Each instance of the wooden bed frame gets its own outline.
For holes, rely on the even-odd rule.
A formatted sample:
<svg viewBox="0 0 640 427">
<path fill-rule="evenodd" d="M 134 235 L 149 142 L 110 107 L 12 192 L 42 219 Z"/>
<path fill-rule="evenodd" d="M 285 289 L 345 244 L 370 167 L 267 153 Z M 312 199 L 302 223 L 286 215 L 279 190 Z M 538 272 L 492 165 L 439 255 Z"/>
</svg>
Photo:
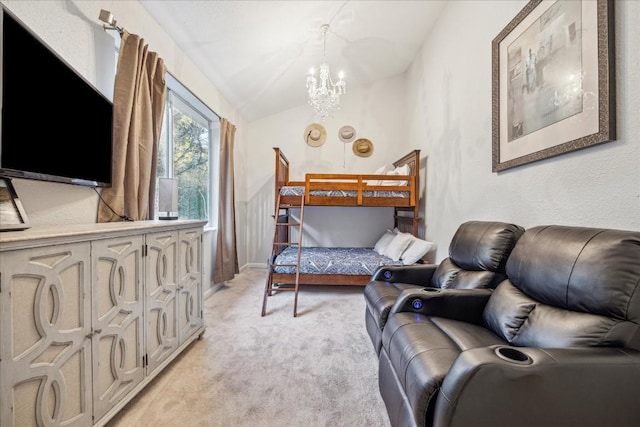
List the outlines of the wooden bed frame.
<svg viewBox="0 0 640 427">
<path fill-rule="evenodd" d="M 420 150 L 414 150 L 393 162 L 394 167 L 409 165 L 410 175 L 398 176 L 367 174 L 325 174 L 309 173 L 305 175 L 305 181 L 289 181 L 289 162 L 279 148 L 274 147 L 276 155 L 275 174 L 275 196 L 276 204 L 282 187 L 287 186 L 305 186 L 305 206 L 352 206 L 375 207 L 394 207 L 394 227 L 417 236 L 419 221 Z M 363 286 L 370 281 L 370 275 L 316 274 L 299 274 L 299 283 L 309 285 L 356 285 Z M 309 193 L 313 190 L 349 190 L 358 192 L 355 197 L 345 197 L 313 196 Z M 272 283 L 287 284 L 294 284 L 296 275 L 272 272 Z M 409 197 L 378 197 L 368 196 L 366 191 L 382 191 L 409 192 Z M 400 180 L 409 182 L 404 186 L 377 186 L 366 184 L 370 180 Z M 283 226 L 276 229 L 276 242 L 289 242 L 289 227 Z M 280 196 L 280 204 L 300 204 L 300 196 Z"/>
</svg>

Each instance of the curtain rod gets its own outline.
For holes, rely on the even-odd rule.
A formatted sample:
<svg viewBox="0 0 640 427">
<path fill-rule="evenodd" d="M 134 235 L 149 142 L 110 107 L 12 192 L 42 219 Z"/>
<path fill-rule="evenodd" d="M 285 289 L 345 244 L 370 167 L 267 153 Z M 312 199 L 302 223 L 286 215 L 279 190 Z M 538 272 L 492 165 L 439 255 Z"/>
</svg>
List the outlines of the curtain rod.
<svg viewBox="0 0 640 427">
<path fill-rule="evenodd" d="M 114 18 L 112 12 L 102 9 L 99 14 L 98 20 L 104 22 L 103 27 L 104 30 L 116 30 L 121 36 L 124 30 L 122 27 L 117 26 L 117 22 Z"/>
</svg>

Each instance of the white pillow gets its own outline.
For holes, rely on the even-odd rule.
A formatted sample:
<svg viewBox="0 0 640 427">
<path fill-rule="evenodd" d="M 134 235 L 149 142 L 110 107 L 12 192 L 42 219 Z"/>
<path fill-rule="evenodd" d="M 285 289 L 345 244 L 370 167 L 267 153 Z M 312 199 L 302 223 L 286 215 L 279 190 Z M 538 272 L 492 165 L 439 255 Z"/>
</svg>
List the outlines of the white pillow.
<svg viewBox="0 0 640 427">
<path fill-rule="evenodd" d="M 397 186 L 400 181 L 394 180 L 382 180 L 378 182 L 378 185 L 387 186 Z M 398 175 L 398 173 L 394 170 L 390 170 L 385 173 L 385 175 Z"/>
<path fill-rule="evenodd" d="M 384 164 L 373 173 L 376 175 L 385 175 L 388 169 L 388 165 Z M 370 185 L 381 185 L 380 182 L 382 181 L 378 180 L 367 180 L 367 184 Z"/>
<path fill-rule="evenodd" d="M 403 165 L 387 172 L 386 171 L 386 175 L 410 175 L 410 170 L 409 165 Z M 394 180 L 386 180 L 381 182 L 377 185 L 398 186 L 403 186 L 408 185 L 408 181 Z"/>
<path fill-rule="evenodd" d="M 384 164 L 374 172 L 374 174 L 379 175 L 385 174 L 388 169 L 389 171 L 389 168 L 387 164 Z"/>
<path fill-rule="evenodd" d="M 412 240 L 409 246 L 402 255 L 402 261 L 404 265 L 409 265 L 414 264 L 420 259 L 435 246 L 435 243 L 416 238 L 417 237 L 412 236 Z"/>
<path fill-rule="evenodd" d="M 407 248 L 411 244 L 413 236 L 408 233 L 398 232 L 394 237 L 385 249 L 382 255 L 386 256 L 390 258 L 394 261 L 399 261 L 401 258 L 403 253 Z"/>
<path fill-rule="evenodd" d="M 380 255 L 383 255 L 384 250 L 387 248 L 388 244 L 392 241 L 396 234 L 396 233 L 390 230 L 386 230 L 385 232 L 379 239 L 376 243 L 373 250 Z"/>
<path fill-rule="evenodd" d="M 399 167 L 394 168 L 397 175 L 410 175 L 410 168 L 408 164 L 404 165 Z M 403 181 L 397 180 L 399 181 L 395 181 L 397 186 L 404 186 L 408 185 L 408 181 Z"/>
</svg>

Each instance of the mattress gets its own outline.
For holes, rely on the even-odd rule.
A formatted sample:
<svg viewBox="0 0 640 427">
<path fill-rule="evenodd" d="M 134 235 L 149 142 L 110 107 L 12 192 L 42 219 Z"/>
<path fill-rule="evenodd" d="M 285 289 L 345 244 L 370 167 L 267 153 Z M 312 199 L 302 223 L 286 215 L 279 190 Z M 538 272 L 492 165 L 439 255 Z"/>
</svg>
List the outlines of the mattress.
<svg viewBox="0 0 640 427">
<path fill-rule="evenodd" d="M 385 265 L 402 265 L 402 261 L 394 261 L 390 258 L 377 254 L 372 248 L 334 247 L 303 247 L 301 252 L 300 273 L 305 274 L 332 274 L 355 275 L 372 275 L 378 267 Z M 297 264 L 297 246 L 292 246 L 284 249 L 282 253 L 277 256 L 275 264 Z M 274 273 L 295 274 L 297 269 L 293 266 L 274 267 Z"/>
<path fill-rule="evenodd" d="M 381 197 L 402 198 L 406 198 L 410 197 L 410 192 L 406 191 L 366 190 L 362 192 L 364 197 Z M 313 196 L 336 197 L 357 197 L 358 194 L 356 190 L 312 190 L 309 194 Z M 280 190 L 280 195 L 285 196 L 303 196 L 305 193 L 305 186 L 283 186 Z"/>
</svg>

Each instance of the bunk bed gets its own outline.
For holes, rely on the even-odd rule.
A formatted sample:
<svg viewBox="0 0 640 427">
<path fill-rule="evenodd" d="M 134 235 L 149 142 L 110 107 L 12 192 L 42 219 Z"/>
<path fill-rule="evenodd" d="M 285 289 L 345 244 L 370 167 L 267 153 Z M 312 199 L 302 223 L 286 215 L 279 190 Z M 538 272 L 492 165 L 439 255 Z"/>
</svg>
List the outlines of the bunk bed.
<svg viewBox="0 0 640 427">
<path fill-rule="evenodd" d="M 304 206 L 342 206 L 393 207 L 393 228 L 417 236 L 419 221 L 419 182 L 420 150 L 413 150 L 392 163 L 394 168 L 408 167 L 409 175 L 343 174 L 329 174 L 307 173 L 304 181 L 289 181 L 289 162 L 280 149 L 276 147 L 275 182 L 276 204 L 279 196 L 281 206 L 298 206 L 304 196 Z M 377 266 L 400 263 L 375 253 L 371 248 L 309 248 L 301 247 L 299 284 L 356 285 L 365 285 Z M 290 238 L 290 227 L 276 225 L 276 231 L 274 240 L 274 252 L 272 256 L 282 258 L 272 264 L 288 264 L 274 267 L 272 282 L 277 283 L 290 283 L 294 282 L 295 270 L 291 261 L 297 251 L 291 246 L 275 244 L 288 242 Z M 289 220 L 282 215 L 278 223 L 283 224 Z"/>
</svg>

